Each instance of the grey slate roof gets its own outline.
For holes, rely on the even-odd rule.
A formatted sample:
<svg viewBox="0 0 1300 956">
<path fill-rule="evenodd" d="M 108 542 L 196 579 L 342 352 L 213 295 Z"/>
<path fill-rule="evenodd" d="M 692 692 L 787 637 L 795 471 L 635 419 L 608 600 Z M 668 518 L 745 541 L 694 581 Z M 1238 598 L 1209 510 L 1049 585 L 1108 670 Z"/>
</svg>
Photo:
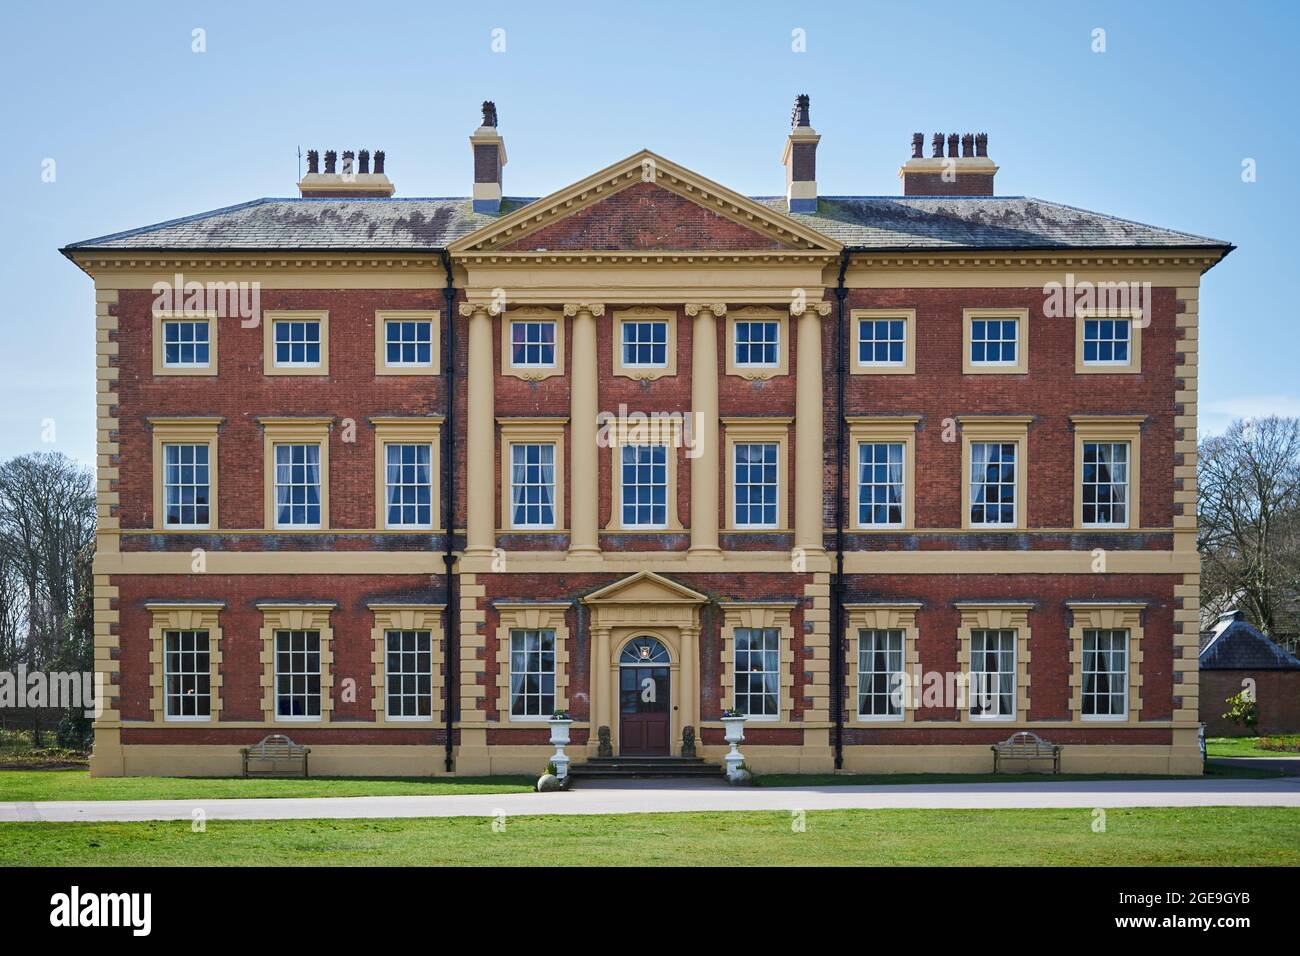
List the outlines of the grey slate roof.
<svg viewBox="0 0 1300 956">
<path fill-rule="evenodd" d="M 887 251 L 960 249 L 1185 248 L 1230 249 L 1229 243 L 1134 222 L 1028 197 L 823 197 L 816 214 L 794 214 L 792 218 L 848 246 Z M 95 250 L 181 251 L 218 250 L 247 251 L 270 250 L 427 251 L 439 249 L 496 218 L 472 212 L 469 198 L 285 198 L 266 198 L 71 244 L 66 251 Z M 503 201 L 503 214 L 531 203 L 534 199 L 518 198 Z M 785 213 L 785 199 L 761 196 L 757 201 Z"/>
<path fill-rule="evenodd" d="M 1214 633 L 1218 633 L 1199 652 L 1199 665 L 1201 670 L 1300 670 L 1300 660 L 1285 651 L 1256 628 L 1238 616 L 1229 620 L 1225 628 L 1216 627 Z"/>
</svg>

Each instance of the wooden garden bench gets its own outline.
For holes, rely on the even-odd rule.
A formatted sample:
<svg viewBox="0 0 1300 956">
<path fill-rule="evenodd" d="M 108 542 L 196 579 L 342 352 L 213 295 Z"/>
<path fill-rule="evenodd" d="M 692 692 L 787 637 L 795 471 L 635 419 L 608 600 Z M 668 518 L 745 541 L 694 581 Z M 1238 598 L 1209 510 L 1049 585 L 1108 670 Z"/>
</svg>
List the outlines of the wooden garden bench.
<svg viewBox="0 0 1300 956">
<path fill-rule="evenodd" d="M 1053 774 L 1060 774 L 1060 758 L 1063 746 L 1050 743 L 1030 732 L 1021 731 L 1014 734 L 1005 741 L 992 745 L 994 760 L 993 770 L 995 774 L 999 771 L 1000 761 L 1004 759 L 1051 759 L 1053 763 Z"/>
<path fill-rule="evenodd" d="M 274 734 L 265 737 L 254 746 L 241 749 L 243 760 L 243 777 L 255 775 L 278 777 L 307 777 L 309 747 L 296 744 L 286 735 Z"/>
</svg>

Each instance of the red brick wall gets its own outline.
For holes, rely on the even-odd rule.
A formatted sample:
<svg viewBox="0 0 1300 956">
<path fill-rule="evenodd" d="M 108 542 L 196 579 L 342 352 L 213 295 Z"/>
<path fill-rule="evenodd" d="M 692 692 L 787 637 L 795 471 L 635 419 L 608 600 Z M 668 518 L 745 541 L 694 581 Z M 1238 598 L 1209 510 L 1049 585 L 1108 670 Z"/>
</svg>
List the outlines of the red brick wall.
<svg viewBox="0 0 1300 956">
<path fill-rule="evenodd" d="M 112 581 L 120 590 L 118 601 L 121 674 L 118 691 L 123 720 L 151 720 L 150 656 L 152 613 L 143 606 L 152 601 L 225 601 L 220 617 L 223 685 L 221 721 L 262 721 L 261 653 L 263 612 L 254 606 L 259 601 L 332 601 L 338 604 L 330 619 L 333 632 L 334 720 L 373 721 L 373 615 L 367 606 L 371 602 L 442 603 L 441 579 L 417 575 L 395 576 L 341 575 L 337 576 L 253 575 L 241 576 L 206 574 L 182 576 L 118 575 Z M 347 678 L 356 680 L 356 701 L 342 701 L 342 681 Z"/>
<path fill-rule="evenodd" d="M 1073 524 L 1074 480 L 1074 440 L 1069 417 L 1084 414 L 1146 414 L 1141 440 L 1141 526 L 1166 529 L 1172 524 L 1175 367 L 1175 300 L 1172 288 L 1153 288 L 1152 321 L 1142 332 L 1142 371 L 1137 374 L 1075 374 L 1075 318 L 1046 318 L 1042 288 L 1023 289 L 969 289 L 851 290 L 845 308 L 910 308 L 916 310 L 916 375 L 849 375 L 846 380 L 847 415 L 920 415 L 916 452 L 916 527 L 961 528 L 962 441 L 944 442 L 944 419 L 983 414 L 1030 414 L 1036 417 L 1028 428 L 1028 528 L 1068 528 Z M 1029 373 L 1024 375 L 963 374 L 963 309 L 985 307 L 1029 309 Z M 826 523 L 833 526 L 834 478 L 834 321 L 823 322 L 824 373 L 826 382 Z M 849 346 L 855 347 L 856 334 L 850 319 Z"/>
<path fill-rule="evenodd" d="M 1255 734 L 1300 733 L 1300 671 L 1264 671 L 1202 670 L 1200 674 L 1200 720 L 1205 723 L 1207 736 L 1247 736 Z M 1254 679 L 1259 718 L 1257 727 L 1252 731 L 1223 717 L 1227 709 L 1227 699 L 1241 692 L 1246 679 Z"/>
<path fill-rule="evenodd" d="M 152 375 L 152 291 L 122 290 L 118 305 L 120 454 L 119 515 L 123 529 L 152 528 L 153 465 L 149 417 L 220 416 L 226 419 L 219 432 L 219 519 L 222 530 L 264 527 L 262 430 L 256 420 L 263 416 L 333 416 L 337 420 L 330 436 L 330 522 L 333 529 L 371 529 L 375 523 L 375 437 L 368 420 L 371 416 L 445 414 L 444 376 L 378 376 L 375 372 L 375 311 L 381 309 L 433 309 L 446 312 L 440 289 L 420 290 L 262 290 L 261 306 L 264 310 L 325 309 L 329 311 L 329 376 L 266 376 L 263 371 L 263 327 L 244 329 L 236 319 L 220 319 L 217 378 Z M 458 376 L 459 475 L 463 475 L 464 372 Z M 342 418 L 356 421 L 355 444 L 342 441 Z M 464 369 L 466 342 L 463 318 L 457 359 Z M 463 515 L 463 479 L 457 508 Z"/>
<path fill-rule="evenodd" d="M 559 250 L 618 250 L 641 249 L 679 250 L 758 250 L 782 248 L 782 244 L 702 207 L 698 203 L 651 183 L 638 183 L 557 222 L 546 226 L 503 247 L 506 251 Z"/>
</svg>

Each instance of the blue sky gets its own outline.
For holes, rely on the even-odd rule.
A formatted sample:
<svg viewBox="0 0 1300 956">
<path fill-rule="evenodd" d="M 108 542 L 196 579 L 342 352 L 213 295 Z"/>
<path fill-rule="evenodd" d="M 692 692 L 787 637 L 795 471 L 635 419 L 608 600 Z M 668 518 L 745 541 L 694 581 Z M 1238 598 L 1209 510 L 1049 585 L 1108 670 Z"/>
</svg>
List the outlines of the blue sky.
<svg viewBox="0 0 1300 956">
<path fill-rule="evenodd" d="M 1031 195 L 1232 241 L 1240 248 L 1203 280 L 1201 304 L 1201 417 L 1203 431 L 1221 429 L 1234 415 L 1300 414 L 1299 346 L 1286 287 L 1292 285 L 1298 138 L 1294 96 L 1297 14 L 1293 3 L 786 3 L 340 4 L 312 3 L 28 3 L 9 8 L 0 42 L 1 120 L 7 148 L 0 152 L 0 287 L 7 312 L 0 362 L 0 457 L 52 448 L 93 463 L 94 418 L 92 282 L 55 251 L 69 242 L 265 196 L 295 196 L 299 147 L 383 147 L 400 196 L 468 195 L 471 172 L 468 141 L 482 99 L 495 99 L 509 151 L 505 191 L 512 196 L 545 194 L 645 146 L 745 194 L 779 194 L 784 187 L 780 156 L 794 94 L 807 91 L 819 133 L 819 187 L 824 194 L 898 194 L 897 170 L 915 130 L 987 130 L 1003 195 Z M 1257 182 L 1242 182 L 1242 160 L 1256 160 Z M 193 30 L 205 30 L 206 53 L 192 52 Z M 1096 28 L 1105 29 L 1106 52 L 1092 52 Z M 793 30 L 804 30 L 806 52 L 792 50 Z M 41 181 L 46 159 L 55 160 L 55 182 Z M 504 31 L 505 50 L 492 51 L 497 30 Z"/>
</svg>

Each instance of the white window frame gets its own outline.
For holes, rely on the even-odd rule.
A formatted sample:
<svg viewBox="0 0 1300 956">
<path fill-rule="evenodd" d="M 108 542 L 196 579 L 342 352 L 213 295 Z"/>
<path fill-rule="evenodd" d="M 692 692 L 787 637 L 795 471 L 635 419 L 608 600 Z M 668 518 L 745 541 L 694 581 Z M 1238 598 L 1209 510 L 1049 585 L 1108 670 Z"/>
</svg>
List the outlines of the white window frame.
<svg viewBox="0 0 1300 956">
<path fill-rule="evenodd" d="M 1080 676 L 1080 720 L 1091 722 L 1124 722 L 1129 719 L 1130 669 L 1130 656 L 1133 637 L 1130 628 L 1096 628 L 1091 627 L 1083 629 L 1081 649 Z M 1122 678 L 1121 708 L 1118 713 L 1098 714 L 1088 714 L 1086 710 L 1088 699 L 1100 699 L 1103 695 L 1096 693 L 1088 694 L 1087 685 L 1089 674 L 1104 674 L 1113 678 L 1118 675 Z M 1104 671 L 1088 670 L 1089 651 L 1088 646 L 1090 637 L 1095 638 L 1102 633 L 1113 639 L 1116 634 L 1122 635 L 1123 649 L 1123 667 L 1118 671 L 1110 670 Z M 1113 694 L 1108 692 L 1105 696 L 1108 700 Z"/>
<path fill-rule="evenodd" d="M 212 528 L 213 504 L 213 466 L 212 457 L 215 449 L 212 440 L 201 439 L 194 441 L 175 441 L 165 440 L 161 441 L 162 457 L 162 527 L 167 530 L 203 530 Z M 204 522 L 172 522 L 168 520 L 169 508 L 169 488 L 206 488 L 206 504 L 208 511 L 208 520 Z M 197 482 L 190 484 L 174 484 L 169 481 L 171 467 L 168 459 L 170 450 L 180 448 L 203 449 L 207 459 L 203 466 L 207 471 L 207 481 L 201 485 Z M 196 470 L 200 466 L 195 462 L 187 466 Z M 187 467 L 182 463 L 177 463 L 178 468 Z"/>
<path fill-rule="evenodd" d="M 559 333 L 559 320 L 554 318 L 530 317 L 507 318 L 508 347 L 510 354 L 510 365 L 515 368 L 524 369 L 554 369 L 557 365 L 558 351 L 561 343 Z M 529 343 L 526 337 L 523 343 L 525 357 L 525 361 L 516 361 L 514 354 L 514 333 L 517 326 L 525 329 L 525 336 L 530 326 L 551 328 L 551 342 Z M 527 361 L 527 352 L 530 347 L 536 347 L 540 351 L 548 346 L 552 349 L 551 361 Z"/>
<path fill-rule="evenodd" d="M 909 348 L 907 319 L 901 316 L 869 316 L 857 315 L 854 319 L 857 334 L 854 343 L 856 352 L 855 361 L 861 368 L 902 368 L 907 365 Z M 864 343 L 863 330 L 868 323 L 874 326 L 883 323 L 888 325 L 889 336 L 883 341 L 886 346 L 890 346 L 896 341 L 892 334 L 894 324 L 902 326 L 902 337 L 898 340 L 902 348 L 901 358 L 896 361 L 888 359 L 882 361 L 877 359 L 863 360 L 861 351 Z M 874 336 L 871 340 L 872 345 L 881 344 Z"/>
<path fill-rule="evenodd" d="M 732 634 L 732 651 L 731 688 L 732 707 L 746 714 L 751 722 L 774 722 L 782 720 L 782 664 L 783 636 L 781 627 L 771 626 L 741 626 L 735 628 Z M 743 671 L 739 667 L 740 637 L 741 631 L 749 633 L 751 642 L 754 634 L 760 635 L 764 646 L 760 652 L 766 664 L 767 655 L 774 654 L 776 658 L 776 670 L 770 670 L 765 667 L 757 671 L 751 667 Z M 766 686 L 769 675 L 775 682 L 775 689 L 771 692 L 776 702 L 776 713 L 752 714 L 740 707 L 742 697 L 747 700 L 767 694 Z M 748 683 L 748 678 L 756 673 L 764 678 L 765 690 L 756 695 L 747 689 L 742 693 L 738 684 L 743 677 Z M 746 650 L 751 662 L 753 650 Z M 769 639 L 774 643 L 771 649 L 767 646 Z"/>
<path fill-rule="evenodd" d="M 436 713 L 434 680 L 435 668 L 435 634 L 430 628 L 402 628 L 390 627 L 384 629 L 384 663 L 384 718 L 386 722 L 425 723 L 432 721 Z M 428 676 L 429 714 L 399 715 L 392 712 L 393 696 L 401 700 L 414 699 L 417 711 L 420 698 L 426 696 L 417 689 L 413 695 L 400 691 L 394 695 L 393 685 L 396 680 L 408 676 L 418 679 L 422 676 Z M 400 668 L 395 670 L 388 665 L 394 652 L 403 662 L 408 655 L 414 655 L 417 661 L 421 653 L 427 654 L 429 662 L 428 671 L 413 670 L 409 672 Z M 400 648 L 396 651 L 392 650 L 389 642 L 394 635 L 403 640 L 408 635 L 412 635 L 417 643 L 416 650 L 408 651 Z M 421 652 L 417 646 L 422 635 L 428 642 L 427 651 Z"/>
<path fill-rule="evenodd" d="M 1028 373 L 1030 328 L 1028 310 L 1019 308 L 981 308 L 963 310 L 963 374 L 1024 374 Z M 975 321 L 1014 321 L 1016 329 L 1015 348 L 1016 359 L 1010 362 L 1004 360 L 992 361 L 987 359 L 975 360 L 973 356 Z M 984 342 L 995 341 L 984 338 Z M 999 343 L 1006 339 L 997 339 Z"/>
<path fill-rule="evenodd" d="M 272 350 L 271 363 L 276 370 L 323 370 L 328 342 L 324 321 L 314 315 L 306 317 L 285 317 L 272 319 L 269 324 Z M 305 353 L 308 345 L 316 344 L 318 348 L 318 356 L 316 361 L 295 361 L 291 358 L 285 362 L 280 360 L 278 347 L 279 343 L 278 328 L 284 325 L 290 326 L 291 334 L 293 326 L 300 325 L 304 326 L 304 337 L 302 343 Z M 306 327 L 313 325 L 317 328 L 315 341 L 305 336 Z M 297 344 L 291 336 L 288 342 L 291 353 L 293 344 Z"/>
<path fill-rule="evenodd" d="M 212 338 L 212 330 L 215 324 L 215 320 L 204 318 L 177 316 L 161 318 L 160 328 L 162 336 L 162 364 L 166 370 L 206 370 L 211 368 L 214 345 Z M 167 361 L 167 330 L 169 326 L 184 326 L 203 327 L 205 337 L 202 343 L 194 339 L 188 344 L 196 350 L 199 344 L 206 346 L 208 352 L 207 359 L 202 362 Z M 178 343 L 178 348 L 183 348 L 184 343 Z"/>
<path fill-rule="evenodd" d="M 324 700 L 326 683 L 321 666 L 326 644 L 326 636 L 317 628 L 276 628 L 272 642 L 273 664 L 273 677 L 272 698 L 276 722 L 291 723 L 318 723 L 324 720 L 326 710 Z M 315 676 L 317 681 L 316 714 L 284 715 L 280 714 L 280 677 L 292 677 L 301 676 L 308 680 Z M 285 673 L 280 670 L 280 639 L 287 636 L 291 642 L 293 634 L 303 634 L 307 640 L 315 634 L 316 642 L 317 670 L 291 671 Z M 288 652 L 292 658 L 295 654 L 311 655 L 311 650 L 295 651 L 291 648 Z M 311 701 L 310 693 L 303 695 L 304 702 Z M 289 695 L 291 699 L 297 696 L 291 691 Z"/>
<path fill-rule="evenodd" d="M 559 658 L 558 637 L 554 628 L 512 627 L 507 634 L 509 642 L 507 699 L 509 708 L 508 714 L 510 722 L 543 722 L 549 720 L 557 705 L 558 698 Z M 552 679 L 551 708 L 544 707 L 546 694 L 540 690 L 534 695 L 525 690 L 517 692 L 514 686 L 514 679 L 517 674 L 525 678 L 534 674 L 539 677 L 539 689 L 541 681 L 549 673 Z M 527 667 L 527 654 L 526 640 L 531 633 L 538 636 L 538 668 L 535 672 Z M 538 714 L 515 714 L 516 699 L 521 695 L 526 700 L 533 697 L 538 699 Z M 549 672 L 543 667 L 546 651 L 542 650 L 542 635 L 550 634 L 551 642 L 550 660 L 551 666 Z M 515 668 L 515 656 L 518 652 L 525 655 L 525 667 L 521 672 Z M 516 637 L 525 641 L 525 649 L 516 651 Z"/>
<path fill-rule="evenodd" d="M 437 512 L 439 505 L 437 498 L 437 480 L 434 474 L 437 463 L 437 449 L 435 443 L 430 441 L 390 439 L 382 441 L 383 469 L 383 525 L 386 529 L 414 531 L 419 530 L 432 530 L 437 524 Z M 408 447 L 428 450 L 428 463 L 429 479 L 427 485 L 429 492 L 429 521 L 408 523 L 391 521 L 389 514 L 389 492 L 395 486 L 389 479 L 389 467 L 388 456 L 391 449 Z M 422 486 L 418 483 L 409 484 L 399 481 L 396 487 L 417 489 Z M 399 469 L 406 466 L 399 463 Z M 413 466 L 419 468 L 418 462 Z"/>
<path fill-rule="evenodd" d="M 906 627 L 864 627 L 857 630 L 856 691 L 856 720 L 863 722 L 902 722 L 906 719 L 907 644 L 909 635 Z M 898 666 L 896 670 L 879 671 L 875 670 L 864 671 L 862 665 L 864 654 L 869 653 L 864 646 L 868 635 L 876 637 L 883 635 L 892 640 L 896 636 L 898 641 L 897 654 Z M 897 713 L 862 713 L 864 697 L 877 697 L 875 690 L 864 693 L 863 685 L 864 677 L 884 674 L 892 677 L 891 688 L 886 695 L 892 707 L 895 701 L 898 705 Z M 892 659 L 895 652 L 891 647 L 883 651 Z M 903 700 L 894 701 L 896 694 L 903 694 Z"/>
<path fill-rule="evenodd" d="M 306 439 L 293 439 L 289 440 L 277 440 L 272 443 L 272 454 L 270 466 L 273 470 L 271 481 L 274 513 L 274 526 L 276 530 L 319 530 L 325 527 L 327 500 L 324 494 L 324 489 L 327 482 L 325 470 L 328 466 L 328 460 L 324 452 L 323 442 Z M 311 484 L 298 485 L 291 481 L 285 485 L 280 482 L 279 460 L 279 449 L 292 447 L 316 448 L 317 452 L 317 504 L 320 515 L 317 522 L 294 523 L 280 521 L 280 510 L 279 489 L 284 488 L 304 487 L 309 488 Z M 290 461 L 288 466 L 292 469 L 294 462 Z M 304 460 L 303 467 L 309 467 Z M 293 506 L 290 502 L 291 514 Z"/>
<path fill-rule="evenodd" d="M 1020 637 L 1015 627 L 995 628 L 972 628 L 970 635 L 970 659 L 967 665 L 967 698 L 965 712 L 971 721 L 1005 722 L 1017 720 L 1019 684 L 1019 646 Z M 975 677 L 974 657 L 976 653 L 986 654 L 993 653 L 997 655 L 999 669 L 995 673 L 999 679 L 995 697 L 998 702 L 998 713 L 976 713 L 971 712 L 978 693 Z M 997 635 L 1000 644 L 1003 639 L 1010 640 L 1010 672 L 1001 669 L 1002 657 L 1007 652 L 1001 648 L 991 652 L 986 649 L 978 652 L 975 647 L 977 634 L 986 641 L 991 634 Z M 1011 712 L 1005 714 L 1001 712 L 1001 701 L 1003 694 L 1001 677 L 1008 673 L 1011 679 L 1010 695 L 1011 699 Z M 981 669 L 978 673 L 988 675 L 989 671 Z"/>
<path fill-rule="evenodd" d="M 733 526 L 738 530 L 775 530 L 781 528 L 783 484 L 781 480 L 784 459 L 781 442 L 774 440 L 749 440 L 741 438 L 729 443 L 731 447 L 732 511 L 731 515 Z M 739 478 L 739 456 L 741 447 L 749 449 L 756 448 L 773 449 L 775 482 L 741 482 Z M 774 516 L 771 522 L 740 522 L 737 518 L 737 512 L 740 507 L 739 493 L 742 486 L 752 489 L 773 489 L 774 499 L 771 506 L 774 510 Z M 765 510 L 768 506 L 765 501 L 758 506 Z M 754 508 L 752 500 L 745 507 Z M 765 460 L 759 467 L 766 468 L 767 464 Z M 751 461 L 747 467 L 755 467 Z"/>
<path fill-rule="evenodd" d="M 558 526 L 557 481 L 558 469 L 557 459 L 561 449 L 557 442 L 545 440 L 516 440 L 504 442 L 509 455 L 503 466 L 509 471 L 506 478 L 508 495 L 509 527 L 515 530 L 555 530 Z M 533 484 L 526 482 L 519 486 L 515 481 L 515 454 L 530 448 L 549 449 L 551 460 L 549 464 L 551 478 L 550 482 Z M 551 521 L 534 523 L 516 521 L 518 503 L 514 500 L 516 491 L 529 487 L 549 488 L 549 506 L 551 510 Z M 529 507 L 528 503 L 522 503 L 526 514 Z M 539 461 L 538 469 L 548 467 Z M 529 467 L 526 461 L 524 467 Z"/>
<path fill-rule="evenodd" d="M 428 370 L 434 366 L 437 337 L 434 319 L 426 317 L 413 317 L 403 318 L 389 315 L 382 319 L 384 338 L 384 366 L 390 369 L 415 369 Z M 422 344 L 418 334 L 418 326 L 428 326 L 429 361 L 422 362 L 417 359 L 413 361 L 390 361 L 388 357 L 388 345 L 398 344 L 399 354 L 403 347 L 409 344 L 415 346 L 418 354 L 418 346 Z M 395 326 L 400 327 L 408 324 L 417 326 L 417 338 L 409 343 L 400 338 L 395 344 L 389 337 L 389 328 Z"/>
<path fill-rule="evenodd" d="M 163 631 L 162 654 L 163 684 L 162 688 L 164 721 L 169 722 L 211 722 L 215 696 L 212 678 L 213 637 L 208 630 L 200 628 L 168 628 Z M 170 678 L 181 677 L 183 687 L 186 679 L 192 680 L 201 676 L 207 678 L 209 682 L 207 694 L 208 704 L 206 712 L 192 715 L 171 714 L 172 701 L 181 699 L 184 695 L 175 695 L 170 692 Z M 206 666 L 192 670 L 173 671 L 168 665 L 173 653 L 182 655 L 186 653 L 205 656 Z M 196 638 L 201 635 L 206 644 L 206 650 L 170 650 L 170 644 L 173 637 L 180 640 L 187 636 Z"/>
<path fill-rule="evenodd" d="M 1084 438 L 1081 444 L 1081 452 L 1085 459 L 1081 463 L 1081 485 L 1078 493 L 1085 498 L 1081 503 L 1082 512 L 1081 519 L 1082 526 L 1088 528 L 1110 528 L 1121 529 L 1129 527 L 1131 503 L 1131 469 L 1132 443 L 1126 440 L 1113 440 L 1090 438 Z M 1124 482 L 1109 481 L 1105 482 L 1095 481 L 1090 483 L 1086 481 L 1087 451 L 1089 445 L 1110 447 L 1112 455 L 1116 447 L 1124 448 L 1125 461 L 1123 462 Z M 1111 489 L 1112 501 L 1110 505 L 1112 517 L 1114 513 L 1113 489 L 1122 485 L 1124 521 L 1090 521 L 1086 519 L 1087 504 L 1085 490 L 1090 486 L 1096 488 L 1106 486 Z M 1113 474 L 1115 463 L 1113 459 L 1108 466 Z M 1094 501 L 1092 507 L 1098 510 L 1101 506 Z M 1101 468 L 1100 463 L 1094 463 L 1095 467 Z"/>
<path fill-rule="evenodd" d="M 666 369 L 669 364 L 670 334 L 669 322 L 665 319 L 654 317 L 629 317 L 619 323 L 619 340 L 618 345 L 621 358 L 620 365 L 627 369 Z M 661 344 L 652 340 L 647 342 L 628 342 L 628 331 L 637 326 L 661 327 L 663 331 L 664 358 L 662 362 L 627 361 L 627 349 L 629 345 L 636 349 L 647 348 L 651 350 Z"/>
<path fill-rule="evenodd" d="M 671 480 L 671 470 L 675 463 L 672 447 L 661 444 L 629 444 L 615 446 L 618 457 L 615 465 L 620 469 L 619 496 L 616 502 L 618 523 L 623 528 L 630 530 L 667 530 L 671 522 L 673 484 Z M 652 481 L 644 486 L 652 489 L 662 487 L 664 491 L 664 520 L 660 522 L 626 522 L 627 496 L 629 489 L 643 487 L 638 481 L 629 485 L 622 477 L 622 469 L 627 466 L 625 456 L 627 452 L 646 450 L 652 452 L 649 466 L 652 470 Z M 653 481 L 654 469 L 663 468 L 663 484 Z M 660 454 L 664 457 L 661 465 L 652 460 Z M 657 506 L 652 500 L 649 506 L 652 510 Z M 640 507 L 634 502 L 633 508 Z M 641 467 L 639 463 L 632 467 Z"/>
<path fill-rule="evenodd" d="M 854 442 L 854 526 L 864 530 L 904 528 L 908 526 L 908 491 L 909 483 L 908 466 L 909 462 L 908 445 L 905 441 L 884 439 L 878 440 L 861 439 Z M 881 484 L 873 479 L 864 482 L 862 457 L 864 449 L 869 446 L 883 446 L 889 448 L 898 448 L 901 476 L 898 485 L 900 498 L 899 503 L 899 520 L 886 522 L 864 521 L 862 515 L 863 504 L 862 497 L 863 492 L 868 486 L 873 488 Z M 873 461 L 873 468 L 880 464 Z M 887 482 L 887 486 L 892 486 L 894 482 Z"/>
<path fill-rule="evenodd" d="M 782 351 L 782 322 L 774 317 L 740 317 L 734 320 L 733 330 L 734 340 L 732 346 L 734 350 L 733 361 L 737 369 L 775 369 L 780 367 Z M 750 327 L 771 327 L 776 333 L 770 342 L 765 338 L 759 343 L 759 347 L 765 349 L 770 346 L 774 351 L 772 361 L 741 361 L 740 352 L 742 345 L 739 329 L 742 325 Z M 745 343 L 751 350 L 751 357 L 754 344 L 752 339 Z"/>
</svg>

